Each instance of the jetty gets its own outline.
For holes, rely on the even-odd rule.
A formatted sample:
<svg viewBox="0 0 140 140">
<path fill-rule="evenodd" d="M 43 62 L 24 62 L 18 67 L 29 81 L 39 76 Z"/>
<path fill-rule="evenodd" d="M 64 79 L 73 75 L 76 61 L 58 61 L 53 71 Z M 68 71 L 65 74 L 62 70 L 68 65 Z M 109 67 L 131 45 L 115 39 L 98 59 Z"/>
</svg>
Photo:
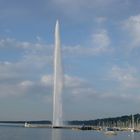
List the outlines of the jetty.
<svg viewBox="0 0 140 140">
<path fill-rule="evenodd" d="M 131 128 L 125 127 L 119 128 L 121 127 L 108 127 L 110 128 L 106 127 L 95 126 L 87 125 L 67 125 L 59 126 L 55 126 L 48 124 L 50 125 L 46 124 L 48 125 L 44 124 L 27 124 L 27 122 L 24 126 L 24 127 L 29 128 L 43 128 L 58 129 L 64 129 L 79 130 L 89 130 L 102 131 L 106 131 L 106 129 L 110 129 L 114 131 L 130 131 L 131 133 Z M 140 132 L 140 129 L 136 128 L 135 127 L 134 132 Z"/>
</svg>

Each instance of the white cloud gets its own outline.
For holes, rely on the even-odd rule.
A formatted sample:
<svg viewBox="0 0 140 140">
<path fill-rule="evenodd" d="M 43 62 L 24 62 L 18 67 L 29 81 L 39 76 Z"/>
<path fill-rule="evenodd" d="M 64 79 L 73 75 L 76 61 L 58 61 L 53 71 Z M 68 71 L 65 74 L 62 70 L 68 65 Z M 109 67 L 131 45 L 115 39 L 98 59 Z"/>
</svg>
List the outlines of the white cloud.
<svg viewBox="0 0 140 140">
<path fill-rule="evenodd" d="M 75 98 L 76 96 L 78 100 L 78 98 L 82 99 L 80 98 L 85 98 L 85 99 L 90 97 L 91 99 L 96 97 L 100 97 L 99 96 L 95 89 L 90 87 L 81 87 L 83 86 L 77 88 L 73 90 L 72 89 L 72 93 Z"/>
<path fill-rule="evenodd" d="M 126 30 L 127 28 L 127 30 L 131 36 L 131 40 L 132 42 L 130 47 L 132 48 L 130 49 L 133 49 L 137 47 L 140 47 L 140 15 L 134 15 L 136 16 L 132 16 L 128 18 L 128 19 L 123 22 L 123 25 Z"/>
<path fill-rule="evenodd" d="M 19 83 L 14 81 L 11 83 L 6 82 L 8 83 L 3 82 L 5 83 L 1 83 L 0 88 L 0 98 L 15 97 L 19 97 L 23 96 L 27 94 L 29 89 L 32 87 L 33 87 L 34 83 L 32 81 L 26 80 L 27 81 L 22 81 Z"/>
<path fill-rule="evenodd" d="M 7 38 L 3 38 L 5 39 L 0 39 L 0 48 L 6 47 L 10 47 L 8 46 L 13 47 L 13 43 L 15 46 L 15 39 Z"/>
<path fill-rule="evenodd" d="M 106 22 L 104 21 L 107 21 L 107 17 L 103 17 L 99 16 L 100 17 L 95 18 L 95 20 L 98 24 L 102 24 Z"/>
<path fill-rule="evenodd" d="M 78 77 L 72 76 L 66 74 L 65 76 L 64 74 L 64 85 L 63 94 L 64 92 L 63 97 L 65 98 L 69 98 L 71 100 L 76 99 L 74 100 L 85 99 L 92 98 L 96 96 L 96 97 L 98 96 L 94 88 L 93 90 L 93 87 L 90 87 L 88 82 L 87 81 L 83 79 Z M 52 89 L 51 90 L 53 91 L 53 86 L 52 88 L 53 83 L 53 76 L 51 75 L 46 75 L 42 76 L 41 80 L 41 84 L 45 87 L 46 85 L 46 87 L 50 86 Z"/>
<path fill-rule="evenodd" d="M 60 12 L 63 16 L 66 15 L 65 17 L 74 18 L 74 21 L 78 21 L 77 20 L 85 22 L 86 21 L 90 22 L 95 18 L 98 16 L 106 16 L 115 18 L 119 16 L 119 17 L 124 15 L 124 13 L 123 14 L 119 14 L 123 12 L 124 12 L 128 15 L 129 14 L 128 10 L 128 6 L 132 11 L 133 9 L 133 5 L 131 5 L 131 1 L 129 0 L 122 0 L 124 1 L 118 0 L 83 0 L 52 0 L 52 6 L 53 6 L 58 10 L 59 14 Z"/>
<path fill-rule="evenodd" d="M 72 13 L 73 12 L 81 12 L 79 11 L 83 12 L 85 9 L 89 11 L 91 8 L 98 8 L 96 7 L 100 8 L 104 6 L 110 6 L 108 5 L 113 4 L 111 3 L 117 1 L 115 0 L 105 0 L 107 1 L 101 0 L 93 0 L 95 1 L 91 0 L 86 0 L 88 1 L 82 0 L 70 0 L 72 1 L 61 0 L 57 1 L 59 0 L 52 0 L 54 4 L 55 4 L 59 7 L 63 9 L 62 10 L 66 9 L 70 9 L 65 11 L 68 12 L 68 11 Z M 73 8 L 73 10 L 69 10 L 72 8 Z"/>
<path fill-rule="evenodd" d="M 92 35 L 92 41 L 91 39 L 92 42 L 96 53 L 102 53 L 106 52 L 111 51 L 111 48 L 109 47 L 111 42 L 109 35 L 108 37 L 108 32 L 107 31 L 103 29 L 104 30 L 101 30 L 98 32 Z"/>
<path fill-rule="evenodd" d="M 5 53 L 5 55 L 9 55 L 9 57 L 6 57 L 6 60 L 9 64 L 12 60 L 11 66 L 12 68 L 12 65 L 17 68 L 18 66 L 21 70 L 22 67 L 24 69 L 28 67 L 29 69 L 30 67 L 30 66 L 38 68 L 42 68 L 43 67 L 47 64 L 51 64 L 50 63 L 52 60 L 52 51 L 53 45 L 51 45 L 45 44 L 40 41 L 41 42 L 35 42 L 35 43 L 24 41 L 19 41 L 15 39 L 9 38 L 3 38 L 5 39 L 0 39 L 0 51 Z"/>
<path fill-rule="evenodd" d="M 19 85 L 25 88 L 32 86 L 33 86 L 33 82 L 28 80 L 24 81 L 22 81 Z"/>
<path fill-rule="evenodd" d="M 39 42 L 43 41 L 41 40 L 43 39 L 39 36 L 36 36 L 36 40 Z"/>
<path fill-rule="evenodd" d="M 113 66 L 111 70 L 111 77 L 115 80 L 119 82 L 121 86 L 122 87 L 127 89 L 128 88 L 133 88 L 140 87 L 140 82 L 137 76 L 137 72 L 135 68 L 131 67 L 123 68 L 121 68 L 117 66 Z"/>
<path fill-rule="evenodd" d="M 8 61 L 2 61 L 4 62 L 0 62 L 0 81 L 3 82 L 7 81 L 8 83 L 10 80 L 11 79 L 15 79 L 22 73 L 18 73 L 17 71 L 18 69 L 16 65 L 17 64 L 12 63 Z"/>
<path fill-rule="evenodd" d="M 17 85 L 13 85 L 9 84 L 11 85 L 7 84 L 1 84 L 0 87 L 0 98 L 12 96 L 18 96 L 19 93 L 17 92 L 18 90 L 19 92 L 18 87 Z M 22 92 L 20 92 L 20 93 L 21 93 Z"/>
<path fill-rule="evenodd" d="M 37 42 L 33 43 L 28 41 L 19 41 L 13 38 L 7 38 L 9 37 L 5 38 L 0 38 L 0 49 L 1 47 L 6 48 L 12 48 L 10 47 L 15 48 L 19 48 L 28 49 L 32 49 L 37 50 L 35 49 L 40 49 L 45 48 L 43 49 L 51 47 L 53 45 L 50 45 L 42 43 L 41 37 L 37 36 L 36 39 L 37 37 Z"/>
<path fill-rule="evenodd" d="M 39 90 L 42 90 L 41 94 L 45 92 L 45 88 L 38 82 L 39 76 L 40 78 L 41 73 L 47 72 L 48 68 L 49 70 L 51 69 L 52 53 L 52 45 L 45 44 L 41 42 L 35 42 L 35 43 L 24 41 L 19 41 L 15 39 L 7 38 L 3 38 L 5 39 L 0 39 L 0 53 L 5 54 L 3 55 L 5 56 L 1 57 L 0 66 L 0 84 L 1 84 L 0 88 L 1 92 L 0 93 L 0 97 L 17 96 L 30 94 L 39 92 Z"/>
<path fill-rule="evenodd" d="M 44 96 L 47 90 L 47 94 L 48 94 L 53 91 L 52 90 L 53 79 L 52 75 L 48 75 L 48 74 L 44 75 L 41 73 L 47 73 L 47 69 L 52 70 L 52 56 L 53 54 L 52 49 L 52 45 L 43 44 L 40 42 L 33 43 L 24 41 L 24 42 L 17 41 L 16 39 L 5 38 L 0 40 L 0 48 L 1 50 L 5 49 L 5 52 L 9 52 L 9 48 L 12 48 L 14 54 L 20 53 L 20 57 L 15 59 L 16 60 L 12 61 L 10 56 L 6 61 L 1 61 L 0 64 L 0 82 L 3 86 L 0 87 L 1 92 L 0 94 L 1 98 L 3 95 L 10 96 L 16 96 L 32 94 L 36 94 L 41 91 L 42 95 Z M 86 81 L 83 79 L 78 77 L 67 75 L 65 75 L 64 78 L 66 88 L 73 91 L 80 87 L 84 85 L 86 85 Z"/>
<path fill-rule="evenodd" d="M 113 100 L 118 102 L 121 101 L 130 102 L 131 101 L 139 103 L 140 101 L 140 95 L 139 94 L 129 93 L 123 91 L 119 91 L 119 93 L 116 93 L 114 90 L 113 92 L 103 93 L 99 95 L 99 98 L 102 100 L 109 100 L 113 101 Z"/>
<path fill-rule="evenodd" d="M 64 79 L 65 81 L 65 86 L 71 88 L 69 87 L 73 88 L 76 87 L 80 87 L 85 84 L 86 84 L 86 81 L 84 79 L 77 77 L 73 76 L 65 75 Z"/>
<path fill-rule="evenodd" d="M 93 33 L 90 38 L 90 39 L 87 44 L 85 48 L 85 46 L 78 45 L 74 46 L 66 46 L 62 47 L 64 48 L 64 54 L 71 54 L 71 56 L 72 56 L 76 55 L 75 56 L 79 55 L 86 56 L 93 56 L 102 54 L 112 52 L 113 49 L 110 47 L 111 41 L 107 31 L 104 29 L 96 33 Z"/>
<path fill-rule="evenodd" d="M 78 77 L 72 76 L 65 74 L 64 77 L 64 84 L 66 88 L 69 88 L 80 87 L 84 84 L 86 84 L 86 81 Z M 43 77 L 42 75 L 41 82 L 43 85 L 52 86 L 53 84 L 53 75 L 44 75 Z"/>
</svg>

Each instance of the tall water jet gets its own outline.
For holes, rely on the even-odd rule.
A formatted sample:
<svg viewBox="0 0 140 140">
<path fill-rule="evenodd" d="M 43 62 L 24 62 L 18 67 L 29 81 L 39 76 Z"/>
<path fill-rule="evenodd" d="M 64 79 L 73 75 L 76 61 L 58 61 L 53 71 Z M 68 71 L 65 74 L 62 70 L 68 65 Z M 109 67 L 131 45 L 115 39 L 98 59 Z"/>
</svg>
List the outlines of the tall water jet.
<svg viewBox="0 0 140 140">
<path fill-rule="evenodd" d="M 55 42 L 54 59 L 54 85 L 53 102 L 53 127 L 59 127 L 63 125 L 62 114 L 62 97 L 63 81 L 63 73 L 62 69 L 61 54 L 61 47 L 60 34 L 59 23 L 57 20 L 55 28 Z"/>
</svg>

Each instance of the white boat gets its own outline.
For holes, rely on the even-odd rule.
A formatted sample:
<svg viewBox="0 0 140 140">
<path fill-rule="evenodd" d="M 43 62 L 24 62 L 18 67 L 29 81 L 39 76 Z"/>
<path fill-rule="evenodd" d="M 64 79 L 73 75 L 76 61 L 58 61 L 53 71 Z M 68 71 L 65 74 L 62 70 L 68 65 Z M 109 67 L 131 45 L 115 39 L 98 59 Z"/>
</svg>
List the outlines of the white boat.
<svg viewBox="0 0 140 140">
<path fill-rule="evenodd" d="M 103 132 L 107 135 L 117 135 L 117 132 L 112 128 L 106 128 L 105 132 Z"/>
<path fill-rule="evenodd" d="M 25 121 L 24 127 L 30 127 L 30 124 L 29 124 L 26 122 Z"/>
<path fill-rule="evenodd" d="M 135 129 L 134 126 L 134 116 L 132 114 L 132 119 L 131 130 L 129 130 L 133 133 Z"/>
</svg>

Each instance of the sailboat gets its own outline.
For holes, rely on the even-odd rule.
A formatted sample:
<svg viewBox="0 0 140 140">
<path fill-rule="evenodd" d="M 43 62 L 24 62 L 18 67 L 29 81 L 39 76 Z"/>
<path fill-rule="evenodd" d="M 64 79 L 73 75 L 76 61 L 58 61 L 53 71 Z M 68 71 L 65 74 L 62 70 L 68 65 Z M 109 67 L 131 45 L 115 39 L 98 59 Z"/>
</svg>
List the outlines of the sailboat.
<svg viewBox="0 0 140 140">
<path fill-rule="evenodd" d="M 132 118 L 131 129 L 132 134 L 134 131 L 134 115 L 132 115 Z"/>
</svg>

